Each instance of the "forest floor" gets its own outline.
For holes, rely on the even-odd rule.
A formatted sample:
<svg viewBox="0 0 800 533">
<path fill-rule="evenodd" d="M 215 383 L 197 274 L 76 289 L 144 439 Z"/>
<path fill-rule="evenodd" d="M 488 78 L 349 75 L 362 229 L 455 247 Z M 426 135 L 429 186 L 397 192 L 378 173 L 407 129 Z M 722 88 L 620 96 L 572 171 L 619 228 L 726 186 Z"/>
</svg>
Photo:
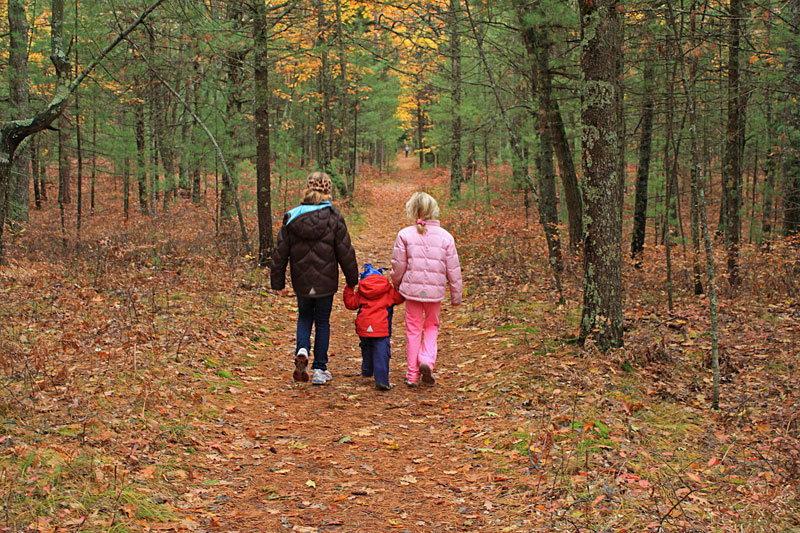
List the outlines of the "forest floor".
<svg viewBox="0 0 800 533">
<path fill-rule="evenodd" d="M 512 195 L 495 197 L 489 210 L 474 183 L 465 188 L 466 204 L 455 209 L 443 203 L 443 225 L 456 235 L 465 277 L 465 304 L 443 307 L 435 386 L 410 389 L 403 384 L 405 361 L 402 305 L 395 312 L 390 392 L 375 391 L 373 380 L 360 377 L 360 354 L 351 313 L 337 296 L 332 316 L 331 383 L 320 387 L 292 382 L 296 302 L 268 290 L 268 276 L 225 248 L 225 239 L 208 239 L 208 213 L 186 206 L 189 215 L 119 224 L 117 212 L 99 210 L 77 258 L 51 259 L 61 240 L 54 210 L 41 216 L 10 248 L 18 258 L 0 271 L 3 428 L 0 443 L 0 531 L 483 531 L 787 531 L 800 529 L 800 375 L 797 358 L 800 335 L 796 252 L 776 246 L 769 258 L 745 251 L 743 294 L 722 296 L 723 381 L 721 410 L 711 412 L 706 301 L 687 292 L 688 279 L 676 279 L 676 313 L 667 313 L 659 258 L 651 251 L 642 270 L 626 264 L 626 347 L 606 354 L 572 344 L 580 315 L 580 265 L 568 259 L 563 305 L 552 290 L 543 237 Z M 415 158 L 399 158 L 390 172 L 363 179 L 354 205 L 344 210 L 359 260 L 387 267 L 396 233 L 406 224 L 404 203 L 420 187 L 444 199 L 447 173 L 434 169 L 418 170 Z M 676 271 L 688 270 L 677 258 Z"/>
</svg>

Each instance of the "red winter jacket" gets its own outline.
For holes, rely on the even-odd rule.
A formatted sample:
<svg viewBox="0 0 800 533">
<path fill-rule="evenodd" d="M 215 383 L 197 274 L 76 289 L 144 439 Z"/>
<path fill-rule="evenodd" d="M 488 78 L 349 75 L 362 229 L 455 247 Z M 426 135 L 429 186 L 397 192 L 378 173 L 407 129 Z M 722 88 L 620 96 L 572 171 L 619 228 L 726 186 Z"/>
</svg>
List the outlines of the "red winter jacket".
<svg viewBox="0 0 800 533">
<path fill-rule="evenodd" d="M 397 292 L 386 277 L 376 274 L 367 276 L 359 282 L 357 293 L 348 285 L 344 291 L 344 301 L 347 308 L 352 310 L 359 309 L 356 321 L 356 332 L 361 337 L 390 337 L 390 315 L 389 311 L 392 306 L 404 302 L 404 297 Z"/>
</svg>

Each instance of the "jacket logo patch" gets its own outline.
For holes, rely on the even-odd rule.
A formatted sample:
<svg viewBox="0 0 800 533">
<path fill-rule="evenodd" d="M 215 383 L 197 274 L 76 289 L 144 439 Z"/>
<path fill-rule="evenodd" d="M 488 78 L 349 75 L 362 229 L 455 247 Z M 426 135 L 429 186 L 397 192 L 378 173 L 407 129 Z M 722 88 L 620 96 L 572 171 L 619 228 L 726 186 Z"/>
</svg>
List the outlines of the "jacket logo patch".
<svg viewBox="0 0 800 533">
<path fill-rule="evenodd" d="M 366 332 L 370 332 L 370 333 L 374 331 L 371 325 L 367 328 Z"/>
<path fill-rule="evenodd" d="M 316 294 L 316 292 L 314 288 L 312 287 L 309 292 L 309 293 L 307 294 L 312 295 Z"/>
<path fill-rule="evenodd" d="M 420 297 L 424 298 L 428 296 L 427 295 L 425 291 L 424 290 L 419 293 L 419 297 Z"/>
</svg>

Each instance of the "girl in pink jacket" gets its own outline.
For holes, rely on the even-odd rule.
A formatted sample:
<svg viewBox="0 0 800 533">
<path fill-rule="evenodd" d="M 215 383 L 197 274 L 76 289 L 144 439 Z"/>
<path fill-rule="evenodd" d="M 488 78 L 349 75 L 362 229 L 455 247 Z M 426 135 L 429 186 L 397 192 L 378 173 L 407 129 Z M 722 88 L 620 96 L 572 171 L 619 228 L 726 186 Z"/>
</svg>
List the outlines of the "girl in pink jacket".
<svg viewBox="0 0 800 533">
<path fill-rule="evenodd" d="M 406 204 L 406 213 L 416 224 L 405 228 L 399 232 L 393 249 L 391 278 L 394 285 L 406 300 L 407 369 L 406 382 L 409 386 L 417 386 L 420 380 L 425 384 L 435 383 L 432 373 L 437 358 L 437 340 L 439 325 L 439 311 L 449 285 L 452 305 L 460 305 L 462 296 L 462 278 L 459 260 L 453 237 L 445 230 L 440 227 L 438 205 L 434 198 L 423 192 L 415 192 Z"/>
</svg>

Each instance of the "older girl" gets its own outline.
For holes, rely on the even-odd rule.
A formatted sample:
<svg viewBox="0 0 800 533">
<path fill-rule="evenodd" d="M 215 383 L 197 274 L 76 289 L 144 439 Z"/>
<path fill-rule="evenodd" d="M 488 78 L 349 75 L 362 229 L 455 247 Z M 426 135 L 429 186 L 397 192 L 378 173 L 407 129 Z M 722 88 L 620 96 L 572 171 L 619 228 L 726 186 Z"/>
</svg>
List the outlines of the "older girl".
<svg viewBox="0 0 800 533">
<path fill-rule="evenodd" d="M 298 312 L 296 339 L 294 380 L 307 382 L 310 378 L 306 368 L 311 348 L 310 337 L 313 325 L 315 329 L 312 370 L 312 384 L 323 385 L 333 378 L 327 367 L 330 332 L 330 317 L 334 295 L 338 291 L 339 265 L 343 271 L 347 286 L 355 286 L 358 282 L 358 267 L 355 254 L 344 218 L 330 202 L 332 186 L 330 177 L 325 172 L 314 172 L 308 176 L 301 204 L 285 214 L 271 263 L 271 287 L 276 290 L 283 290 L 285 286 L 285 269 L 289 261 L 293 289 L 297 296 Z"/>
</svg>

